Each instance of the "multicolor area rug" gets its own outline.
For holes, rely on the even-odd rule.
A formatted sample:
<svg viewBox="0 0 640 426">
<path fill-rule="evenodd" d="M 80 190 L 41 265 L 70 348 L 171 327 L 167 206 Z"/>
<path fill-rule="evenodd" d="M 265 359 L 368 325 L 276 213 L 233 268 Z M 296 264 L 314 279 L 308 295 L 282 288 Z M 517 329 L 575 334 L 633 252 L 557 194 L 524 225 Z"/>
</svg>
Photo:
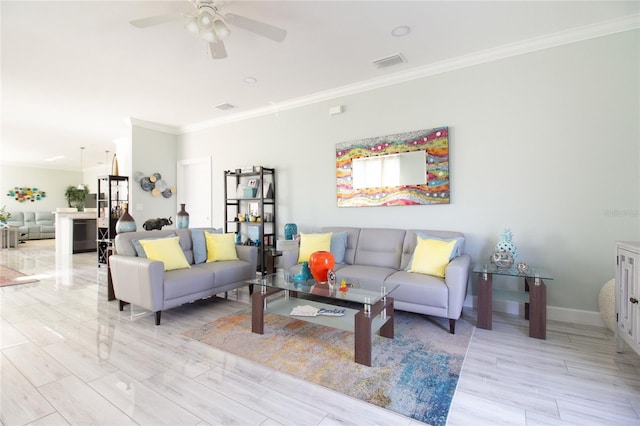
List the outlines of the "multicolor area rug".
<svg viewBox="0 0 640 426">
<path fill-rule="evenodd" d="M 38 280 L 30 277 L 26 275 L 7 267 L 0 265 L 0 287 L 5 286 L 9 286 L 23 284 L 38 282 Z"/>
<path fill-rule="evenodd" d="M 388 339 L 375 335 L 372 346 L 372 368 L 354 363 L 354 337 L 352 333 L 272 314 L 265 314 L 265 335 L 252 334 L 250 311 L 241 311 L 184 333 L 188 337 L 286 373 L 433 425 L 445 425 L 451 402 L 474 327 L 465 321 L 457 321 L 455 336 L 448 333 L 448 320 L 430 317 L 399 311 L 395 311 L 395 339 Z"/>
</svg>

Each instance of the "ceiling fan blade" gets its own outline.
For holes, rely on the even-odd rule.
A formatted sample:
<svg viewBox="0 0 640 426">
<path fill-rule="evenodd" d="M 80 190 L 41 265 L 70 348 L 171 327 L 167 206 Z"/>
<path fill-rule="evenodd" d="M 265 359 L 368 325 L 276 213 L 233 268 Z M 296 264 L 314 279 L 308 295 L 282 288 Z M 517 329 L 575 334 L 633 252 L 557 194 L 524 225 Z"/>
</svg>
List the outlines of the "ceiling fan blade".
<svg viewBox="0 0 640 426">
<path fill-rule="evenodd" d="M 227 58 L 227 52 L 223 41 L 219 40 L 221 41 L 211 42 L 209 44 L 209 52 L 212 59 L 222 59 Z"/>
<path fill-rule="evenodd" d="M 165 23 L 177 21 L 183 18 L 183 14 L 168 14 L 164 15 L 159 15 L 130 21 L 130 24 L 138 28 L 145 28 Z"/>
<path fill-rule="evenodd" d="M 225 15 L 226 21 L 230 24 L 249 31 L 278 42 L 282 42 L 286 37 L 287 31 L 269 24 L 251 19 L 243 16 L 229 13 Z"/>
</svg>

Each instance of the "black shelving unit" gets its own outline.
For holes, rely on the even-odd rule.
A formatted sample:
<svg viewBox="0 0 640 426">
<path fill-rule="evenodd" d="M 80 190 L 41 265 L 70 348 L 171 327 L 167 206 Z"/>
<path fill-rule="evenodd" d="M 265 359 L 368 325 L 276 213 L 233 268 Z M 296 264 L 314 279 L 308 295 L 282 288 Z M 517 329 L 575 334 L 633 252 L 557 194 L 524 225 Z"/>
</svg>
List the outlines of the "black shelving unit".
<svg viewBox="0 0 640 426">
<path fill-rule="evenodd" d="M 106 175 L 98 178 L 97 211 L 97 244 L 98 266 L 107 265 L 108 251 L 112 245 L 116 234 L 116 223 L 124 211 L 124 204 L 128 203 L 129 195 L 129 184 L 127 176 Z"/>
<path fill-rule="evenodd" d="M 267 271 L 269 256 L 273 256 L 277 237 L 276 204 L 276 188 L 275 169 L 261 166 L 253 166 L 251 171 L 238 169 L 225 171 L 225 199 L 224 214 L 225 232 L 239 235 L 240 244 L 249 244 L 258 246 L 258 272 L 264 275 Z M 248 220 L 252 215 L 255 221 Z M 258 183 L 251 187 L 252 182 Z"/>
</svg>

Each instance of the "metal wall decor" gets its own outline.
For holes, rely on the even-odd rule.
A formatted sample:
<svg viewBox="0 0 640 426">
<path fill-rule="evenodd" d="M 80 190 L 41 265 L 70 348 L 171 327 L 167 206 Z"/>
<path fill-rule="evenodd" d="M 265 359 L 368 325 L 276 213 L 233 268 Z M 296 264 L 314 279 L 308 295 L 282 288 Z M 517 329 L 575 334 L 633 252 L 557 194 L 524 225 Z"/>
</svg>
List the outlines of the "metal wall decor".
<svg viewBox="0 0 640 426">
<path fill-rule="evenodd" d="M 336 147 L 337 205 L 343 207 L 383 206 L 438 204 L 449 204 L 450 200 L 448 126 L 430 129 L 420 130 L 340 143 Z"/>
<path fill-rule="evenodd" d="M 157 172 L 150 175 L 146 175 L 142 172 L 139 171 L 134 173 L 133 178 L 134 181 L 140 184 L 140 186 L 144 191 L 149 192 L 155 197 L 162 195 L 165 198 L 169 198 L 176 193 L 176 187 L 169 187 L 165 180 L 162 178 L 161 174 Z"/>
<path fill-rule="evenodd" d="M 7 196 L 13 198 L 17 201 L 21 203 L 29 201 L 32 202 L 42 199 L 46 197 L 46 192 L 38 189 L 39 188 L 21 187 L 15 187 L 7 191 Z"/>
</svg>

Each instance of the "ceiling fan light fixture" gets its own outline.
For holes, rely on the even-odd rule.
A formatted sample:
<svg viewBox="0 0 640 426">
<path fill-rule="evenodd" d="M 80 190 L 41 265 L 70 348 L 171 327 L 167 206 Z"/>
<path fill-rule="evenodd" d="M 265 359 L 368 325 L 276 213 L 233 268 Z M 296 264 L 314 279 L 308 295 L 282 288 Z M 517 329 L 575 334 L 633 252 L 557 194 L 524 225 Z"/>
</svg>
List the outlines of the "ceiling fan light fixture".
<svg viewBox="0 0 640 426">
<path fill-rule="evenodd" d="M 188 32 L 192 34 L 197 35 L 199 31 L 198 19 L 194 17 L 194 18 L 189 21 L 185 26 Z"/>
<path fill-rule="evenodd" d="M 209 42 L 213 42 L 217 41 L 217 38 L 215 32 L 212 30 L 205 30 L 200 33 L 200 37 L 205 40 Z"/>
<path fill-rule="evenodd" d="M 218 38 L 222 40 L 223 39 L 227 37 L 230 33 L 230 31 L 228 27 L 225 22 L 221 19 L 216 19 L 213 24 L 213 28 Z"/>
<path fill-rule="evenodd" d="M 198 23 L 200 27 L 205 29 L 209 29 L 213 27 L 213 21 L 214 23 L 213 17 L 210 13 L 206 11 L 202 11 L 199 16 L 198 19 Z"/>
</svg>

